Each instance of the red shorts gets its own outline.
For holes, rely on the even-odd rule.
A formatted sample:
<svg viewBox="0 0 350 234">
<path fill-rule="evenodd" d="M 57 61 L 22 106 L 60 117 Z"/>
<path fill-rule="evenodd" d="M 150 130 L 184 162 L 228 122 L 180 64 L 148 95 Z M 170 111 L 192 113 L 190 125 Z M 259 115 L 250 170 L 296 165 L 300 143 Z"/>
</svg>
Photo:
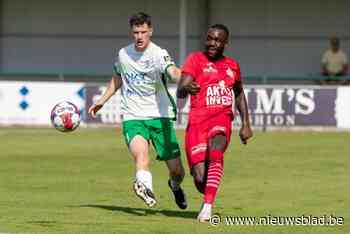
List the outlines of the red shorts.
<svg viewBox="0 0 350 234">
<path fill-rule="evenodd" d="M 187 159 L 190 169 L 196 164 L 207 160 L 209 155 L 208 154 L 209 139 L 217 135 L 222 135 L 226 136 L 226 142 L 225 151 L 230 141 L 232 126 L 232 116 L 224 114 L 226 115 L 219 115 L 211 118 L 202 122 L 194 124 L 189 123 L 186 130 L 186 135 L 185 144 Z"/>
</svg>

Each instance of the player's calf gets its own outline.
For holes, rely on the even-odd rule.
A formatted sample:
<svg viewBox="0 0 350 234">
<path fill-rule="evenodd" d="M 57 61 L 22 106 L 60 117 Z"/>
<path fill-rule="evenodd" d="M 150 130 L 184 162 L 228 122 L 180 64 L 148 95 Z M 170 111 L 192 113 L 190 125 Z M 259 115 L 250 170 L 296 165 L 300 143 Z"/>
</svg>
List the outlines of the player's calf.
<svg viewBox="0 0 350 234">
<path fill-rule="evenodd" d="M 199 182 L 195 180 L 194 181 L 195 186 L 197 190 L 197 191 L 203 194 L 204 194 L 206 183 L 204 182 Z"/>
<path fill-rule="evenodd" d="M 174 195 L 175 201 L 179 208 L 182 209 L 186 209 L 187 207 L 187 202 L 186 197 L 182 189 L 179 184 L 175 181 L 171 179 L 168 180 L 168 185 L 172 191 Z"/>
<path fill-rule="evenodd" d="M 194 179 L 194 183 L 198 191 L 203 194 L 205 190 L 206 182 L 206 170 L 204 161 L 199 163 L 193 166 L 192 171 L 191 173 Z"/>
<path fill-rule="evenodd" d="M 169 177 L 168 184 L 174 195 L 175 201 L 179 208 L 181 209 L 185 209 L 187 208 L 187 204 L 186 197 L 180 185 L 183 180 L 185 174 L 184 169 L 182 165 L 181 159 L 182 158 L 178 157 L 174 159 L 167 160 L 166 163 L 169 169 Z"/>
</svg>

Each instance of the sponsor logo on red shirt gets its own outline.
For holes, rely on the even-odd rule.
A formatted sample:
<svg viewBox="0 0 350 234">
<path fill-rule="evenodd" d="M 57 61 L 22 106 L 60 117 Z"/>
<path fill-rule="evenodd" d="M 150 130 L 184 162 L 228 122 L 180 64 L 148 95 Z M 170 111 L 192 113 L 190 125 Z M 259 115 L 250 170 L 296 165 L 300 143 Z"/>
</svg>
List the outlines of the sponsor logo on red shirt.
<svg viewBox="0 0 350 234">
<path fill-rule="evenodd" d="M 207 87 L 206 94 L 206 106 L 218 105 L 222 105 L 226 106 L 228 105 L 232 105 L 232 89 L 228 87 L 226 87 L 225 82 L 226 81 L 222 80 L 217 84 L 211 84 L 211 85 Z"/>
</svg>

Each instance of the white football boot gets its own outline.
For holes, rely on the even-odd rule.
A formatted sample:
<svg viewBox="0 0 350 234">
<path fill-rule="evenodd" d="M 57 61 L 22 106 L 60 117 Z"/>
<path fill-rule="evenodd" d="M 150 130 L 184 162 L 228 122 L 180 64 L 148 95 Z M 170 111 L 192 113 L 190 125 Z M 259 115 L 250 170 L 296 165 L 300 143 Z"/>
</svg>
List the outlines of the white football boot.
<svg viewBox="0 0 350 234">
<path fill-rule="evenodd" d="M 142 182 L 136 181 L 135 181 L 133 185 L 133 187 L 135 194 L 145 202 L 147 206 L 152 207 L 154 207 L 157 203 L 157 202 L 153 193 L 150 189 L 145 186 Z"/>
<path fill-rule="evenodd" d="M 202 206 L 201 210 L 198 215 L 197 220 L 200 222 L 208 222 L 210 220 L 212 213 L 212 204 L 204 203 Z"/>
</svg>

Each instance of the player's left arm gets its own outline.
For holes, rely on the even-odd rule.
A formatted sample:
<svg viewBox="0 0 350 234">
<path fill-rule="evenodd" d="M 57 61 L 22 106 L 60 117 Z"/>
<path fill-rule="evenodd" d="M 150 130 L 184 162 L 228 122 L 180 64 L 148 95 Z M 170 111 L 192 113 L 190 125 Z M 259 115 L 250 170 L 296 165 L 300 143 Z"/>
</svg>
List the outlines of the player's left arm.
<svg viewBox="0 0 350 234">
<path fill-rule="evenodd" d="M 233 91 L 235 96 L 235 103 L 238 110 L 240 114 L 242 125 L 240 130 L 239 135 L 243 144 L 247 144 L 247 140 L 253 136 L 253 133 L 251 129 L 249 118 L 248 107 L 247 102 L 244 91 L 242 82 L 243 81 L 240 80 L 236 81 L 233 87 Z"/>
<path fill-rule="evenodd" d="M 163 49 L 161 49 L 158 55 L 161 72 L 171 81 L 175 83 L 178 83 L 181 77 L 181 71 L 176 65 L 167 51 L 168 50 Z"/>
</svg>

